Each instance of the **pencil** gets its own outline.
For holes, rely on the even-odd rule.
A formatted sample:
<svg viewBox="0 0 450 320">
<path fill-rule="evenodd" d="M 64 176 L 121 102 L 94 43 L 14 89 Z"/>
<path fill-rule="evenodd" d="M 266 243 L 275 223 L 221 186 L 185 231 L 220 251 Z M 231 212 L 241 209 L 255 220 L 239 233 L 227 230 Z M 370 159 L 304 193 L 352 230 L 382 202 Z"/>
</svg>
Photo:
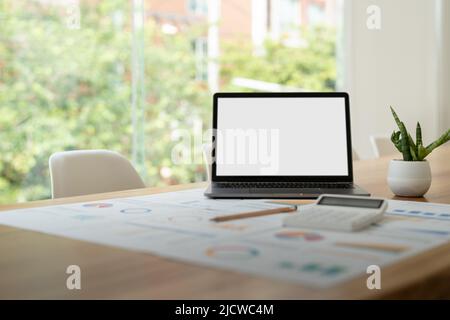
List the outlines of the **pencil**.
<svg viewBox="0 0 450 320">
<path fill-rule="evenodd" d="M 283 207 L 277 208 L 258 211 L 242 213 L 230 215 L 223 216 L 219 216 L 212 219 L 211 220 L 211 221 L 218 222 L 223 222 L 233 220 L 243 219 L 263 216 L 275 214 L 292 212 L 297 210 L 297 206 L 291 206 L 287 207 Z"/>
</svg>

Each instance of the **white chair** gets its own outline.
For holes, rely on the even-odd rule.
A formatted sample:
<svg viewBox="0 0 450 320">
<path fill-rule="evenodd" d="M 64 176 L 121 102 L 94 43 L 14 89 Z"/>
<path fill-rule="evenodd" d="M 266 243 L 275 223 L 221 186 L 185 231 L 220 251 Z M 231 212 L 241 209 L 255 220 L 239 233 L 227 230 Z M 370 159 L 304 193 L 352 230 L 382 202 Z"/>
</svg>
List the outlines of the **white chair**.
<svg viewBox="0 0 450 320">
<path fill-rule="evenodd" d="M 212 170 L 211 165 L 212 167 L 212 143 L 206 143 L 202 145 L 203 149 L 203 157 L 206 170 L 207 174 L 207 181 L 210 182 L 211 182 Z"/>
<path fill-rule="evenodd" d="M 392 143 L 390 139 L 390 137 L 386 136 L 371 135 L 370 140 L 372 147 L 373 152 L 375 157 L 378 158 L 391 155 L 398 153 L 398 151 Z"/>
<path fill-rule="evenodd" d="M 52 192 L 52 198 L 58 198 L 117 191 L 132 189 L 145 188 L 144 183 L 130 162 L 124 157 L 116 152 L 105 150 L 78 150 L 54 153 L 49 159 L 49 165 L 51 178 Z"/>
</svg>

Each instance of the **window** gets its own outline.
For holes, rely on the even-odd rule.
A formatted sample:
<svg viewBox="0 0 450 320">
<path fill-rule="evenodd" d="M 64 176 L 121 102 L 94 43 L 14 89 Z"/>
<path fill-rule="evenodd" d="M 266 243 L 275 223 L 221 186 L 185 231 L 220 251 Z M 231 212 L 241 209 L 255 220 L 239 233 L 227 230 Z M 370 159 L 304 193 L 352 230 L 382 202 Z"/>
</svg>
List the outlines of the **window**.
<svg viewBox="0 0 450 320">
<path fill-rule="evenodd" d="M 226 91 L 333 90 L 336 82 L 335 27 L 332 23 L 316 23 L 314 9 L 304 9 L 317 3 L 324 11 L 331 22 L 335 0 L 222 0 L 195 1 L 179 0 L 31 0 L 27 1 L 3 0 L 0 7 L 0 203 L 34 200 L 50 197 L 48 158 L 53 152 L 77 149 L 109 149 L 118 151 L 131 159 L 149 186 L 185 183 L 204 180 L 206 176 L 202 159 L 202 133 L 210 127 L 212 92 L 216 90 Z"/>
<path fill-rule="evenodd" d="M 280 28 L 282 33 L 289 33 L 293 31 L 298 30 L 298 26 L 300 25 L 299 9 L 299 2 L 295 0 L 281 0 L 280 3 L 281 10 L 280 11 Z"/>
<path fill-rule="evenodd" d="M 323 23 L 325 20 L 325 14 L 324 9 L 320 6 L 316 4 L 309 6 L 308 11 L 309 20 L 312 24 L 316 24 Z"/>
<path fill-rule="evenodd" d="M 193 50 L 195 55 L 196 65 L 196 79 L 199 80 L 203 81 L 207 81 L 207 57 L 208 53 L 207 40 L 205 37 L 200 37 L 193 40 Z"/>
<path fill-rule="evenodd" d="M 41 0 L 27 1 L 2 1 L 2 20 L 0 28 L 0 202 L 4 203 L 45 198 L 50 196 L 48 157 L 55 151 L 86 148 L 102 148 L 115 149 L 127 155 L 131 154 L 131 122 L 130 105 L 131 97 L 130 56 L 131 33 L 129 27 L 130 8 L 128 2 L 114 1 L 105 2 L 68 0 L 64 1 Z"/>
<path fill-rule="evenodd" d="M 188 0 L 188 5 L 190 12 L 195 13 L 193 14 L 206 15 L 207 13 L 207 0 Z"/>
</svg>

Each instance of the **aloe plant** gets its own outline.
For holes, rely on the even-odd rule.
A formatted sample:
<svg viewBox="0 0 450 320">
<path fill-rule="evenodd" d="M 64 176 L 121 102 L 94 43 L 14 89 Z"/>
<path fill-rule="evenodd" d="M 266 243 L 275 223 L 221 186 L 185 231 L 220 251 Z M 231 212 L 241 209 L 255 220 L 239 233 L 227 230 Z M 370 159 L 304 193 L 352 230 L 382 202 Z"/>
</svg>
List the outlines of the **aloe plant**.
<svg viewBox="0 0 450 320">
<path fill-rule="evenodd" d="M 392 106 L 390 108 L 395 121 L 397 125 L 399 130 L 392 133 L 391 137 L 391 141 L 403 156 L 403 161 L 422 161 L 435 149 L 450 140 L 450 129 L 449 129 L 437 139 L 437 140 L 425 147 L 422 140 L 422 130 L 419 122 L 417 123 L 416 128 L 416 138 L 415 142 L 408 132 L 403 122 L 399 118 Z"/>
</svg>

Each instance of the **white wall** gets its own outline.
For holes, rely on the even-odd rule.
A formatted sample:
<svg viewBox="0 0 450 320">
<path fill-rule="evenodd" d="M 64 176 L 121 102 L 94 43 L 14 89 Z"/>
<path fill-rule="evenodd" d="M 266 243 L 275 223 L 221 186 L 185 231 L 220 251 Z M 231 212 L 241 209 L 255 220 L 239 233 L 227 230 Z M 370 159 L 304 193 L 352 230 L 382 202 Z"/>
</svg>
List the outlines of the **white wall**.
<svg viewBox="0 0 450 320">
<path fill-rule="evenodd" d="M 438 105 L 439 131 L 442 132 L 449 128 L 450 128 L 450 1 L 446 0 L 439 0 L 437 3 L 437 13 L 438 17 L 436 21 L 439 43 L 438 54 L 439 52 L 438 67 L 438 87 L 439 91 L 438 98 Z"/>
<path fill-rule="evenodd" d="M 442 65 L 438 55 L 440 43 L 436 29 L 439 13 L 436 9 L 441 0 L 344 0 L 344 44 L 343 48 L 344 74 L 343 90 L 349 91 L 351 96 L 353 144 L 356 150 L 362 158 L 374 157 L 369 142 L 369 134 L 390 134 L 395 127 L 388 106 L 393 105 L 409 130 L 415 132 L 416 121 L 420 121 L 424 132 L 425 143 L 436 137 L 444 127 L 450 125 L 450 119 L 441 119 L 448 117 L 448 96 L 439 90 L 438 83 L 450 89 L 447 73 L 440 72 Z M 366 11 L 369 5 L 378 5 L 381 9 L 381 30 L 369 30 L 366 25 L 368 15 Z M 448 61 L 448 56 L 442 58 Z"/>
</svg>

